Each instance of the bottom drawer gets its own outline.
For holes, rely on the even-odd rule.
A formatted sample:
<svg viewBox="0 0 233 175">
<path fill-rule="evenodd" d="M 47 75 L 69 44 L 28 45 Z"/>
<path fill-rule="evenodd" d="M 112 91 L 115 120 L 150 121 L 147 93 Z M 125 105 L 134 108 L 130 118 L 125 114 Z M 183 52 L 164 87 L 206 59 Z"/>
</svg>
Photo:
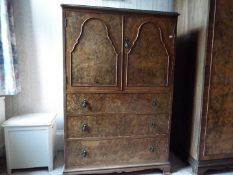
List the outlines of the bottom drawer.
<svg viewBox="0 0 233 175">
<path fill-rule="evenodd" d="M 123 165 L 138 164 L 148 163 L 163 162 L 168 161 L 168 138 L 162 137 L 144 138 L 122 138 L 111 140 L 68 140 L 66 144 L 66 168 L 81 168 L 86 167 L 84 168 L 100 166 Z"/>
</svg>

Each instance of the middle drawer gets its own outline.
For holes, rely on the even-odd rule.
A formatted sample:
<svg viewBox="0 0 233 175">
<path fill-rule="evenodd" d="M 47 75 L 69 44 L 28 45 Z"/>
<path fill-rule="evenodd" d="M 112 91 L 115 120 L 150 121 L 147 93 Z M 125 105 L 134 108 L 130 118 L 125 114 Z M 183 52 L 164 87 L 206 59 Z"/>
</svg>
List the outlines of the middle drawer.
<svg viewBox="0 0 233 175">
<path fill-rule="evenodd" d="M 85 116 L 69 116 L 66 118 L 67 132 L 67 138 L 71 138 L 94 137 L 106 137 L 127 136 L 153 135 L 158 134 L 167 134 L 169 130 L 169 123 L 168 114 L 146 115 L 132 115 L 114 114 L 109 115 L 105 115 Z"/>
</svg>

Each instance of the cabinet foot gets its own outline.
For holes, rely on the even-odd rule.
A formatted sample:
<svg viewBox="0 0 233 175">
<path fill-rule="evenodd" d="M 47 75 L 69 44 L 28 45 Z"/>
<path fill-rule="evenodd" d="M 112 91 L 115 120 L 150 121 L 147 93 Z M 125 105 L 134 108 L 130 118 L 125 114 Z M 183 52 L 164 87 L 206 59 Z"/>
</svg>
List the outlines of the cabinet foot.
<svg viewBox="0 0 233 175">
<path fill-rule="evenodd" d="M 192 166 L 192 174 L 195 175 L 204 175 L 207 170 L 206 168 L 199 168 L 201 167 L 193 168 Z"/>
<path fill-rule="evenodd" d="M 169 166 L 162 168 L 163 174 L 164 175 L 171 175 L 171 167 Z"/>
</svg>

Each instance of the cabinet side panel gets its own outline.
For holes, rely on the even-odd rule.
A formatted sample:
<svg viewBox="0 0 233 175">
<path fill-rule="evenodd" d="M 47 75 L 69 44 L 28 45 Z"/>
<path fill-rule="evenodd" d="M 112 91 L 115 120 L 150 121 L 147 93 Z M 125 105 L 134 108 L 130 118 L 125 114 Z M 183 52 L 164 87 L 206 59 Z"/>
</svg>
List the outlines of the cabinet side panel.
<svg viewBox="0 0 233 175">
<path fill-rule="evenodd" d="M 232 43 L 233 35 L 232 31 L 233 25 L 232 17 L 233 15 L 233 1 L 221 0 L 223 1 L 212 1 L 216 5 L 214 8 L 215 15 L 213 27 L 213 35 L 210 42 L 208 43 L 212 45 L 208 47 L 208 51 L 206 69 L 210 71 L 206 73 L 206 82 L 204 110 L 203 114 L 204 120 L 203 122 L 205 130 L 202 137 L 205 145 L 202 145 L 202 159 L 216 159 L 232 157 L 233 153 L 233 108 L 233 90 L 232 86 L 233 82 L 233 73 L 232 69 L 233 65 L 233 47 Z"/>
</svg>

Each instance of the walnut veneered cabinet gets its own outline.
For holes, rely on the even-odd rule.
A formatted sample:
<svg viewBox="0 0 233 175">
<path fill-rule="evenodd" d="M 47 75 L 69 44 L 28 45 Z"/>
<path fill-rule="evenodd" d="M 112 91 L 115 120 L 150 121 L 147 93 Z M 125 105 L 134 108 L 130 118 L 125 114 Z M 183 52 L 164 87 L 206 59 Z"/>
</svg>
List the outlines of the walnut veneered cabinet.
<svg viewBox="0 0 233 175">
<path fill-rule="evenodd" d="M 190 52 L 183 58 L 177 56 L 177 67 L 181 59 L 185 60 L 189 59 L 190 63 L 196 63 L 196 69 L 194 88 L 194 92 L 192 101 L 183 103 L 180 111 L 177 111 L 179 101 L 184 101 L 185 97 L 181 97 L 188 88 L 190 81 L 186 81 L 182 89 L 178 83 L 184 81 L 185 77 L 179 76 L 178 70 L 175 78 L 174 105 L 172 134 L 171 145 L 175 145 L 172 148 L 181 154 L 186 152 L 195 174 L 202 175 L 208 170 L 215 169 L 222 169 L 228 167 L 233 167 L 233 42 L 233 1 L 229 0 L 214 0 L 202 1 L 188 0 L 189 9 L 194 9 L 189 11 L 189 20 L 195 21 L 189 24 L 189 31 L 195 31 L 194 36 L 184 37 L 178 37 L 178 41 L 182 39 L 182 42 L 177 42 L 177 53 L 184 52 L 186 46 L 191 44 L 192 48 L 187 48 Z M 185 113 L 184 107 L 188 110 L 192 118 L 182 114 Z M 196 55 L 195 61 L 191 61 L 192 55 Z M 187 138 L 187 144 L 181 144 L 185 140 L 185 134 Z M 183 91 L 178 94 L 178 85 Z M 191 51 L 195 48 L 195 52 Z M 196 15 L 198 13 L 203 15 Z"/>
<path fill-rule="evenodd" d="M 64 61 L 64 77 L 65 131 L 65 174 L 75 174 L 123 172 L 157 168 L 169 174 L 170 170 L 169 155 L 170 121 L 173 90 L 173 79 L 175 43 L 176 33 L 177 13 L 127 10 L 63 5 Z"/>
<path fill-rule="evenodd" d="M 207 47 L 206 54 L 204 83 L 203 100 L 201 119 L 201 128 L 198 159 L 194 158 L 192 163 L 195 165 L 194 170 L 199 174 L 201 174 L 208 169 L 222 168 L 230 166 L 233 167 L 233 78 L 233 47 L 232 43 L 233 35 L 232 31 L 233 27 L 233 2 L 228 0 L 210 0 L 209 24 L 208 29 Z"/>
</svg>

